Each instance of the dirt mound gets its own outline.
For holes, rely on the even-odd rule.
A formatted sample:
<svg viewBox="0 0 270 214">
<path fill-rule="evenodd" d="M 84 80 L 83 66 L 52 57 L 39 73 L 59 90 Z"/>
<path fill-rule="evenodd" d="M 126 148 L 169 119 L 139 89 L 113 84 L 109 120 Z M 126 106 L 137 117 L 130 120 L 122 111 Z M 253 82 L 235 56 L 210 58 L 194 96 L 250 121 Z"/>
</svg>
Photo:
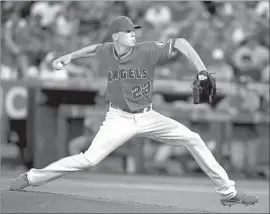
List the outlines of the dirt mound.
<svg viewBox="0 0 270 214">
<path fill-rule="evenodd" d="M 193 213 L 202 212 L 198 210 L 182 209 L 175 207 L 146 204 L 129 202 L 115 201 L 110 200 L 102 198 L 93 198 L 74 196 L 69 196 L 60 194 L 41 192 L 21 191 L 23 192 L 7 191 L 1 191 L 1 212 L 4 213 Z"/>
</svg>

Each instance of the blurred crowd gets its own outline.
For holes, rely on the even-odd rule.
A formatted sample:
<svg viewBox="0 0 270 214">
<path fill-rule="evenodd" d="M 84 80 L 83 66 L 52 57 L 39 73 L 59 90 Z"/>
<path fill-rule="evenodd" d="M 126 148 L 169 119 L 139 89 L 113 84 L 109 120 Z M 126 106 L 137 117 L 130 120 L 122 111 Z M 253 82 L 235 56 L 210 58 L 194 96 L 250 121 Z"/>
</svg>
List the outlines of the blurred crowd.
<svg viewBox="0 0 270 214">
<path fill-rule="evenodd" d="M 233 2 L 214 2 L 210 1 L 198 2 L 183 2 L 171 1 L 167 2 L 135 1 L 20 1 L 1 1 L 1 41 L 2 45 L 1 52 L 1 79 L 37 78 L 64 79 L 76 77 L 86 77 L 93 78 L 107 74 L 96 74 L 96 64 L 90 59 L 81 59 L 75 61 L 67 67 L 65 71 L 54 71 L 51 66 L 52 60 L 62 54 L 70 52 L 91 44 L 103 42 L 108 39 L 106 34 L 110 20 L 119 15 L 127 15 L 136 23 L 142 24 L 144 28 L 136 33 L 139 41 L 152 40 L 165 40 L 169 38 L 182 37 L 188 40 L 197 51 L 207 66 L 210 72 L 214 72 L 218 80 L 231 81 L 238 75 L 244 74 L 254 81 L 269 82 L 269 1 Z M 177 53 L 165 64 L 158 67 L 156 72 L 157 78 L 178 79 L 188 79 L 194 76 L 196 69 L 181 55 Z"/>
</svg>

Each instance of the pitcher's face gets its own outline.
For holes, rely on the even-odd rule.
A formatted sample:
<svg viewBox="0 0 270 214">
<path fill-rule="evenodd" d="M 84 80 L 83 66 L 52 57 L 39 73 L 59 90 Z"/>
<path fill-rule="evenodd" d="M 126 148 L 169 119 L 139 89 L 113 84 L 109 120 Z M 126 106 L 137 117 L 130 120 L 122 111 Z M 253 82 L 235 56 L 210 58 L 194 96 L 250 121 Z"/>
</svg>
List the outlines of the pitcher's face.
<svg viewBox="0 0 270 214">
<path fill-rule="evenodd" d="M 126 47 L 133 47 L 137 44 L 136 43 L 135 31 L 134 30 L 132 31 L 121 31 L 117 33 L 116 34 L 115 38 L 118 42 L 120 44 Z"/>
</svg>

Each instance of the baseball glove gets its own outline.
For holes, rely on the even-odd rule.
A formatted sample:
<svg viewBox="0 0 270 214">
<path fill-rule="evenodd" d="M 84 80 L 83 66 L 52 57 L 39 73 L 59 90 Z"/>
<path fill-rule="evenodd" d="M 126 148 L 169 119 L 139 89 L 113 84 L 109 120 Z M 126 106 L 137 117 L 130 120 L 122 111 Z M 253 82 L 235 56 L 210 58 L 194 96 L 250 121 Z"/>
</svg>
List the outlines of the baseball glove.
<svg viewBox="0 0 270 214">
<path fill-rule="evenodd" d="M 212 103 L 216 97 L 216 80 L 211 74 L 204 70 L 205 71 L 200 71 L 196 76 L 195 80 L 193 81 L 192 88 L 193 100 L 194 104 L 207 103 Z M 203 75 L 207 78 L 203 80 L 199 80 L 199 75 Z"/>
</svg>

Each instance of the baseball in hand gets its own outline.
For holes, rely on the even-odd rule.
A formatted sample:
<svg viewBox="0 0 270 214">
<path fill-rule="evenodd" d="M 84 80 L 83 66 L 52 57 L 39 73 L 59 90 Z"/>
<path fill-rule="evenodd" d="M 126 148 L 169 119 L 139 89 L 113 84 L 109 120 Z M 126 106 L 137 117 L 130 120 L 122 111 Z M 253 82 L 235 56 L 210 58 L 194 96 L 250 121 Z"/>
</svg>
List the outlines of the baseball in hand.
<svg viewBox="0 0 270 214">
<path fill-rule="evenodd" d="M 57 65 L 56 63 L 57 69 L 64 69 L 64 66 L 62 62 L 58 62 Z"/>
</svg>

